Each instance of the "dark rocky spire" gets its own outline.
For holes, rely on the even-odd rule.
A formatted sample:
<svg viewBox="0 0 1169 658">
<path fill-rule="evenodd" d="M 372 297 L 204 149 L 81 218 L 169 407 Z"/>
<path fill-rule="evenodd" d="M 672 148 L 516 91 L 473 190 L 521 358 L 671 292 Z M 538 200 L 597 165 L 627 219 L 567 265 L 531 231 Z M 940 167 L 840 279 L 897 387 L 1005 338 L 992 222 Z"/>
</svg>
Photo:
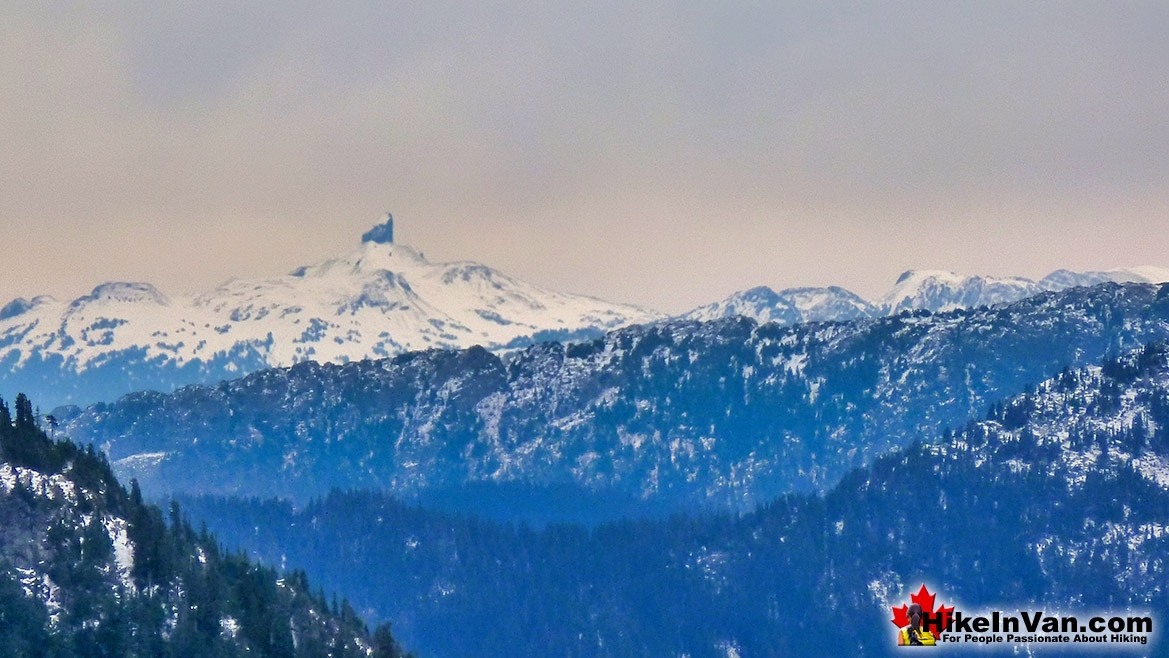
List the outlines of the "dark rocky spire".
<svg viewBox="0 0 1169 658">
<path fill-rule="evenodd" d="M 362 235 L 362 243 L 367 243 L 371 242 L 381 244 L 391 244 L 394 242 L 393 233 L 393 216 L 388 211 L 385 215 L 383 223 L 375 226 Z"/>
</svg>

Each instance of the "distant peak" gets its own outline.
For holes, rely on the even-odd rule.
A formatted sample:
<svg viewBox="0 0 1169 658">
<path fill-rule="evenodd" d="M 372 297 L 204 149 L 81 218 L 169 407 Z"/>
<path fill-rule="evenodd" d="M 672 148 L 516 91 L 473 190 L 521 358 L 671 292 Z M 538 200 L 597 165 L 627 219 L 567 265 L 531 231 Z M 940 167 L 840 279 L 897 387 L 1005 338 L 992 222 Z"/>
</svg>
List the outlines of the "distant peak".
<svg viewBox="0 0 1169 658">
<path fill-rule="evenodd" d="M 969 277 L 965 277 L 949 270 L 926 269 L 911 269 L 902 273 L 896 280 L 895 286 L 911 281 L 924 281 L 931 280 L 956 282 Z"/>
<path fill-rule="evenodd" d="M 744 297 L 749 296 L 775 296 L 776 294 L 774 290 L 770 287 L 765 285 L 761 285 L 743 291 L 739 294 Z"/>
<path fill-rule="evenodd" d="M 23 314 L 32 308 L 33 302 L 23 298 L 18 297 L 10 302 L 0 309 L 0 320 L 8 319 Z"/>
<path fill-rule="evenodd" d="M 384 216 L 382 223 L 375 226 L 362 235 L 362 243 L 390 244 L 394 244 L 393 227 L 393 217 L 391 213 L 387 212 Z"/>
<path fill-rule="evenodd" d="M 151 284 L 139 282 L 107 282 L 98 286 L 87 296 L 78 299 L 73 302 L 74 306 L 90 302 L 103 301 L 139 303 L 150 303 L 165 306 L 170 304 L 169 300 Z"/>
<path fill-rule="evenodd" d="M 735 298 L 755 303 L 763 303 L 778 304 L 782 302 L 779 295 L 775 290 L 768 286 L 757 286 L 732 295 Z"/>
</svg>

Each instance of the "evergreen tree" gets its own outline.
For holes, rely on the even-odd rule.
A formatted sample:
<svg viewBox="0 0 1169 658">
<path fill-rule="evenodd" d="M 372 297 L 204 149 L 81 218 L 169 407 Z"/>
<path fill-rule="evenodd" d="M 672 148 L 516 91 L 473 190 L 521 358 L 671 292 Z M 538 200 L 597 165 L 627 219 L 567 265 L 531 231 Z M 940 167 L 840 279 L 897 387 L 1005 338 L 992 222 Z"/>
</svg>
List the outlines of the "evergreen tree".
<svg viewBox="0 0 1169 658">
<path fill-rule="evenodd" d="M 15 427 L 19 430 L 32 430 L 36 429 L 36 422 L 32 404 L 28 397 L 23 393 L 19 393 L 16 398 L 15 403 Z"/>
<path fill-rule="evenodd" d="M 346 600 L 334 611 L 313 602 L 303 571 L 279 585 L 275 570 L 252 563 L 244 552 L 224 552 L 205 527 L 197 536 L 176 502 L 171 508 L 169 527 L 160 508 L 145 502 L 136 480 L 127 492 L 117 482 L 104 455 L 66 440 L 54 442 L 37 426 L 30 401 L 23 395 L 17 397 L 17 421 L 8 423 L 6 406 L 0 400 L 0 460 L 39 473 L 32 486 L 19 483 L 0 501 L 0 615 L 0 656 L 68 658 L 123 658 L 149 656 L 172 658 L 317 658 L 358 658 L 375 641 Z M 133 565 L 126 582 L 118 536 L 124 522 Z"/>
</svg>

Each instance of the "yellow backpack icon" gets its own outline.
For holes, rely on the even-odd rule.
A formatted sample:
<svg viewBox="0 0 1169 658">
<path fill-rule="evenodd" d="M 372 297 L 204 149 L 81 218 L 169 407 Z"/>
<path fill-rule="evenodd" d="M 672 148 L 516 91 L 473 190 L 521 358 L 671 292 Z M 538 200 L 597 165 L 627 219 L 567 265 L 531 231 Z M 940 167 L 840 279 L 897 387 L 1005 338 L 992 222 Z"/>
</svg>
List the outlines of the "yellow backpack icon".
<svg viewBox="0 0 1169 658">
<path fill-rule="evenodd" d="M 933 634 L 927 631 L 917 631 L 917 644 L 911 643 L 910 636 L 910 628 L 906 627 L 900 631 L 898 637 L 898 646 L 936 646 L 936 640 Z"/>
</svg>

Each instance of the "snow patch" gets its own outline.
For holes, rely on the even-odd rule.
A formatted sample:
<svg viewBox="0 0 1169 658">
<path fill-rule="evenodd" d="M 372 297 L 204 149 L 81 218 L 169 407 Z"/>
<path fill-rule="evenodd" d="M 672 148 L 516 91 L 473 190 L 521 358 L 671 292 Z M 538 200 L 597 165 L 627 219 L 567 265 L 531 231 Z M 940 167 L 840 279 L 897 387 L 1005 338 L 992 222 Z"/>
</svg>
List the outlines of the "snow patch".
<svg viewBox="0 0 1169 658">
<path fill-rule="evenodd" d="M 59 626 L 61 617 L 62 605 L 59 598 L 60 589 L 47 574 L 40 573 L 33 569 L 18 568 L 14 569 L 20 574 L 19 578 L 25 596 L 40 601 L 49 613 L 50 627 L 55 628 Z"/>
<path fill-rule="evenodd" d="M 136 589 L 131 576 L 134 564 L 134 548 L 128 534 L 128 524 L 125 519 L 109 516 L 105 516 L 102 521 L 104 527 L 113 545 L 115 564 L 120 581 L 127 592 L 135 593 Z"/>
<path fill-rule="evenodd" d="M 1138 458 L 1133 460 L 1133 467 L 1141 476 L 1164 489 L 1169 489 L 1169 460 L 1163 456 L 1155 454 L 1145 454 Z"/>
<path fill-rule="evenodd" d="M 233 617 L 228 616 L 220 619 L 220 623 L 221 633 L 223 637 L 235 640 L 238 636 L 241 628 L 239 622 Z"/>
<path fill-rule="evenodd" d="M 156 465 L 165 459 L 171 452 L 148 452 L 138 453 L 119 459 L 114 462 L 115 466 L 123 468 L 132 468 Z"/>
<path fill-rule="evenodd" d="M 77 491 L 74 482 L 62 474 L 46 475 L 38 471 L 22 467 L 16 467 L 6 462 L 0 465 L 0 485 L 6 493 L 10 493 L 18 486 L 31 491 L 34 495 L 51 500 L 56 500 L 60 499 L 70 503 L 77 502 Z"/>
</svg>

